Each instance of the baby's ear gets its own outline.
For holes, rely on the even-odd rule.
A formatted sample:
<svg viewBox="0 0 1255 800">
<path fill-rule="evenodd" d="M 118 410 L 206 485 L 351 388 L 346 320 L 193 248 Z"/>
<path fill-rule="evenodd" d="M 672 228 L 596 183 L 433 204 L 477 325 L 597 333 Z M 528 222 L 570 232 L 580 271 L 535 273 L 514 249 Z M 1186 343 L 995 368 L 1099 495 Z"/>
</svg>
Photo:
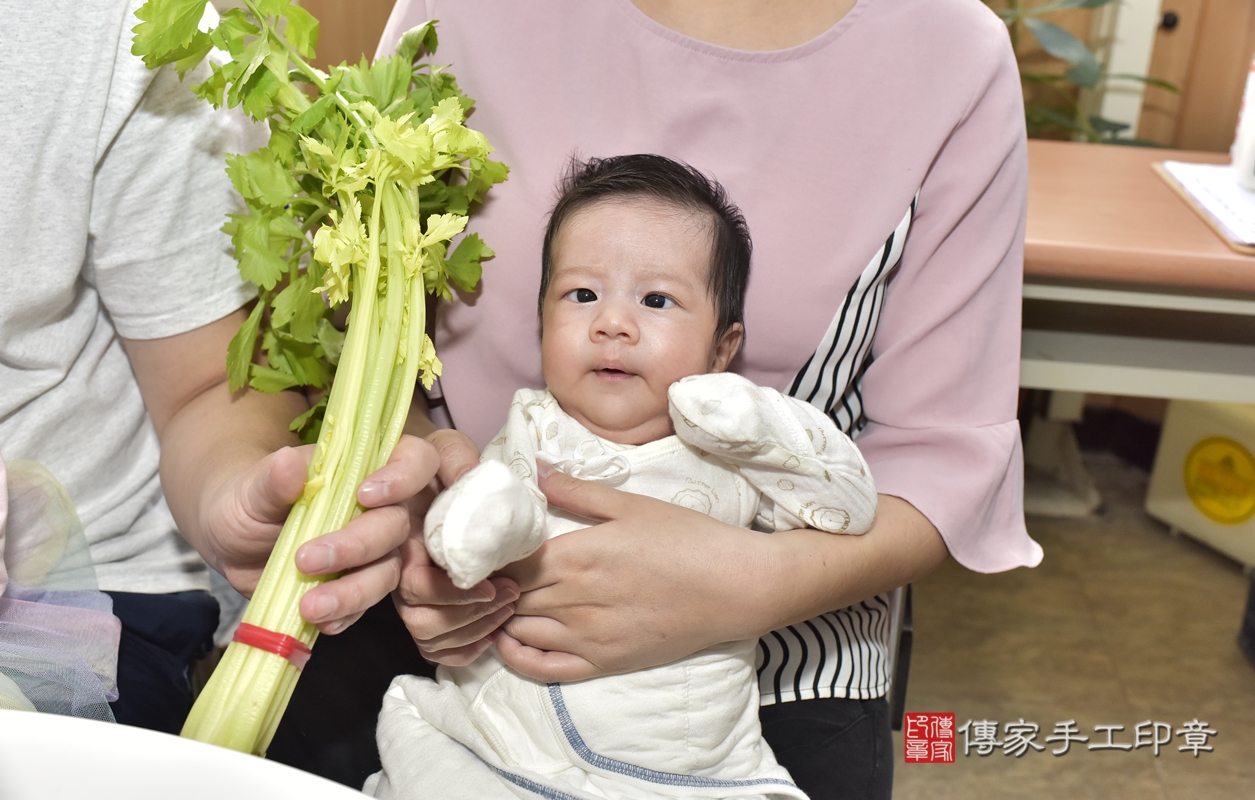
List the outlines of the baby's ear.
<svg viewBox="0 0 1255 800">
<path fill-rule="evenodd" d="M 730 363 L 739 351 L 744 340 L 744 327 L 740 322 L 731 324 L 729 329 L 721 335 L 715 346 L 710 372 L 724 372 Z"/>
</svg>

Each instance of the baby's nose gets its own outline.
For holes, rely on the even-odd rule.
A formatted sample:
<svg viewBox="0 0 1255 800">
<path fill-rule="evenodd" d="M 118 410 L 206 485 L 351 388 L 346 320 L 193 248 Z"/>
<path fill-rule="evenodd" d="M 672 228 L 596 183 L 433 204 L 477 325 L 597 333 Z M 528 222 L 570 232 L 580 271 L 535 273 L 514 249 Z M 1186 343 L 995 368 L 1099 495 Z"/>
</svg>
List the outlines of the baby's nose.
<svg viewBox="0 0 1255 800">
<path fill-rule="evenodd" d="M 590 332 L 593 339 L 622 339 L 633 341 L 637 338 L 639 330 L 635 317 L 630 308 L 625 308 L 623 304 L 613 303 L 608 303 L 598 315 Z"/>
</svg>

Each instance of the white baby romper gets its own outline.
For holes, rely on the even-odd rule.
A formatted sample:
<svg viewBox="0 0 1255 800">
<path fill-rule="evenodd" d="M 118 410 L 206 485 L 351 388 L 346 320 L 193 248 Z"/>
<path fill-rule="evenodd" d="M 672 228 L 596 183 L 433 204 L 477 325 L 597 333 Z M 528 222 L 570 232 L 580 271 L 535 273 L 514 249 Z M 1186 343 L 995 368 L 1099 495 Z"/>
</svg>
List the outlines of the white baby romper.
<svg viewBox="0 0 1255 800">
<path fill-rule="evenodd" d="M 383 771 L 369 778 L 364 791 L 383 798 L 491 798 L 804 798 L 761 736 L 755 662 L 756 640 L 722 644 L 666 666 L 568 684 L 540 684 L 510 670 L 492 648 L 467 668 L 438 668 L 436 681 L 413 676 L 398 676 L 385 696 L 377 733 Z M 547 507 L 536 482 L 535 461 L 545 460 L 564 473 L 694 509 L 729 524 L 779 530 L 808 526 L 835 533 L 865 533 L 874 519 L 876 496 L 869 470 L 851 441 L 820 410 L 728 372 L 685 378 L 670 387 L 671 414 L 677 434 L 639 446 L 617 444 L 596 437 L 564 412 L 548 391 L 521 390 L 515 395 L 504 430 L 483 452 L 484 461 L 438 498 L 427 518 L 427 548 L 460 586 L 469 587 L 496 569 L 535 550 L 543 539 L 588 526 L 587 521 Z"/>
</svg>

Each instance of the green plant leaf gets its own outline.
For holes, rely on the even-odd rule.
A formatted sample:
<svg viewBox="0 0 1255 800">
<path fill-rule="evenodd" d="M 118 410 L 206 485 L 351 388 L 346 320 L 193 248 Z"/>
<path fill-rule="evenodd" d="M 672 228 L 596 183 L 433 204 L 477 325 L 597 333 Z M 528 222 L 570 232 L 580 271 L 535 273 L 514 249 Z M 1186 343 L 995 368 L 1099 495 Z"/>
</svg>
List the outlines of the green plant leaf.
<svg viewBox="0 0 1255 800">
<path fill-rule="evenodd" d="M 328 396 L 324 395 L 321 400 L 307 411 L 299 416 L 290 423 L 289 430 L 300 434 L 303 444 L 311 444 L 316 443 L 321 426 L 322 417 L 328 403 Z M 307 427 L 313 429 L 307 439 Z"/>
<path fill-rule="evenodd" d="M 286 20 L 283 36 L 301 55 L 308 59 L 313 58 L 320 31 L 317 19 L 307 11 L 299 6 L 289 4 L 282 10 Z"/>
<path fill-rule="evenodd" d="M 1051 127 L 1058 127 L 1076 133 L 1085 134 L 1089 138 L 1088 132 L 1071 117 L 1061 113 L 1055 109 L 1035 103 L 1026 103 L 1025 107 L 1027 122 L 1030 128 Z"/>
<path fill-rule="evenodd" d="M 1070 82 L 1064 75 L 1056 73 L 1043 73 L 1027 72 L 1021 71 L 1020 76 L 1023 81 L 1033 83 L 1049 84 L 1064 83 Z"/>
<path fill-rule="evenodd" d="M 273 394 L 298 386 L 297 380 L 291 375 L 281 371 L 253 363 L 251 371 L 252 376 L 249 382 L 251 387 L 264 393 Z"/>
<path fill-rule="evenodd" d="M 1092 89 L 1098 85 L 1102 78 L 1101 68 L 1096 61 L 1091 64 L 1081 64 L 1073 67 L 1064 73 L 1066 78 L 1079 86 Z"/>
<path fill-rule="evenodd" d="M 286 15 L 289 11 L 291 7 L 291 0 L 255 0 L 256 8 L 264 15 Z"/>
<path fill-rule="evenodd" d="M 1097 8 L 1119 0 L 1053 0 L 1051 2 L 1029 9 L 1027 13 L 1032 16 L 1038 16 L 1055 11 L 1066 9 L 1085 8 Z"/>
<path fill-rule="evenodd" d="M 1109 80 L 1118 79 L 1135 81 L 1174 93 L 1180 93 L 1180 88 L 1174 84 L 1168 81 L 1160 79 L 1124 73 L 1104 75 L 1104 80 Z"/>
<path fill-rule="evenodd" d="M 134 36 L 132 54 L 143 57 L 146 66 L 152 68 L 188 57 L 189 48 L 197 37 L 199 23 L 205 12 L 205 2 L 201 0 L 149 0 L 135 12 L 135 16 L 142 22 L 132 29 Z"/>
<path fill-rule="evenodd" d="M 1108 132 L 1117 132 L 1130 128 L 1129 124 L 1112 120 L 1096 115 L 1090 115 L 1089 119 L 1094 128 L 1101 133 Z"/>
<path fill-rule="evenodd" d="M 240 96 L 240 105 L 246 114 L 255 120 L 261 121 L 266 119 L 270 111 L 274 96 L 283 86 L 282 80 L 272 71 L 263 67 L 255 72 L 244 86 L 244 90 Z"/>
<path fill-rule="evenodd" d="M 317 339 L 323 350 L 330 364 L 337 365 L 343 348 L 346 336 L 345 332 L 336 327 L 324 316 L 318 323 L 317 330 Z"/>
<path fill-rule="evenodd" d="M 287 261 L 271 249 L 270 219 L 250 214 L 246 215 L 231 215 L 231 220 L 223 229 L 231 233 L 241 277 L 267 290 L 271 289 L 285 276 L 288 266 Z"/>
<path fill-rule="evenodd" d="M 449 281 L 464 292 L 473 292 L 482 275 L 481 260 L 493 257 L 495 253 L 474 232 L 464 237 L 453 252 L 446 260 L 446 268 Z"/>
<path fill-rule="evenodd" d="M 395 55 L 407 64 L 411 64 L 420 53 L 434 54 L 438 45 L 438 40 L 435 26 L 438 20 L 429 20 L 409 30 L 403 34 L 395 50 Z"/>
<path fill-rule="evenodd" d="M 197 67 L 209 53 L 213 46 L 211 37 L 207 34 L 198 30 L 187 46 L 169 54 L 169 60 L 174 62 L 177 73 L 181 80 L 191 70 Z"/>
<path fill-rule="evenodd" d="M 235 84 L 231 89 L 238 92 L 271 53 L 270 41 L 265 38 L 257 38 L 245 48 L 241 58 L 242 69 L 235 77 Z"/>
<path fill-rule="evenodd" d="M 232 8 L 223 13 L 218 26 L 214 29 L 212 36 L 215 46 L 235 57 L 242 53 L 246 44 L 246 37 L 257 36 L 261 32 L 242 9 Z"/>
<path fill-rule="evenodd" d="M 318 324 L 327 310 L 313 277 L 306 273 L 296 278 L 276 296 L 273 303 L 272 324 L 276 326 L 287 326 L 292 337 L 303 342 L 313 343 L 317 341 Z"/>
<path fill-rule="evenodd" d="M 334 104 L 334 96 L 329 94 L 320 98 L 307 109 L 291 121 L 290 127 L 293 132 L 300 135 L 306 135 L 322 122 L 328 111 Z"/>
<path fill-rule="evenodd" d="M 255 200 L 266 207 L 278 209 L 284 207 L 299 189 L 289 170 L 284 166 L 270 149 L 264 148 L 245 155 L 231 154 L 227 156 L 227 173 L 239 194 L 247 200 Z"/>
<path fill-rule="evenodd" d="M 210 62 L 211 75 L 204 81 L 192 87 L 195 94 L 208 102 L 215 108 L 220 108 L 223 104 L 225 91 L 227 84 L 225 74 L 222 68 L 216 63 Z"/>
<path fill-rule="evenodd" d="M 243 388 L 248 379 L 251 364 L 253 357 L 262 314 L 266 305 L 264 301 L 259 301 L 229 343 L 227 353 L 227 369 L 230 391 L 235 392 Z"/>
<path fill-rule="evenodd" d="M 1023 21 L 1048 54 L 1074 65 L 1066 74 L 1071 81 L 1087 88 L 1093 88 L 1101 78 L 1102 72 L 1101 68 L 1092 52 L 1078 39 L 1066 30 L 1052 23 L 1030 18 Z"/>
</svg>

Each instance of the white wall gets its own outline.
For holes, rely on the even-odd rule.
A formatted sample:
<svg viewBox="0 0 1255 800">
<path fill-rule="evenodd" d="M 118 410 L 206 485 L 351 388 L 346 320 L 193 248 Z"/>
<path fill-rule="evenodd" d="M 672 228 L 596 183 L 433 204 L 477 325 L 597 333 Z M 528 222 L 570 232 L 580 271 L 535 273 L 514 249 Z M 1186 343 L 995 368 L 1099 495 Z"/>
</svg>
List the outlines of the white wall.
<svg viewBox="0 0 1255 800">
<path fill-rule="evenodd" d="M 1107 51 L 1107 74 L 1130 74 L 1144 76 L 1148 73 L 1156 34 L 1161 20 L 1161 0 L 1120 0 L 1101 9 L 1095 20 L 1095 43 L 1101 43 L 1098 49 Z M 1122 133 L 1121 138 L 1135 138 L 1142 107 L 1144 85 L 1140 82 L 1127 80 L 1110 80 L 1102 88 L 1098 106 L 1099 116 L 1131 126 Z"/>
</svg>

